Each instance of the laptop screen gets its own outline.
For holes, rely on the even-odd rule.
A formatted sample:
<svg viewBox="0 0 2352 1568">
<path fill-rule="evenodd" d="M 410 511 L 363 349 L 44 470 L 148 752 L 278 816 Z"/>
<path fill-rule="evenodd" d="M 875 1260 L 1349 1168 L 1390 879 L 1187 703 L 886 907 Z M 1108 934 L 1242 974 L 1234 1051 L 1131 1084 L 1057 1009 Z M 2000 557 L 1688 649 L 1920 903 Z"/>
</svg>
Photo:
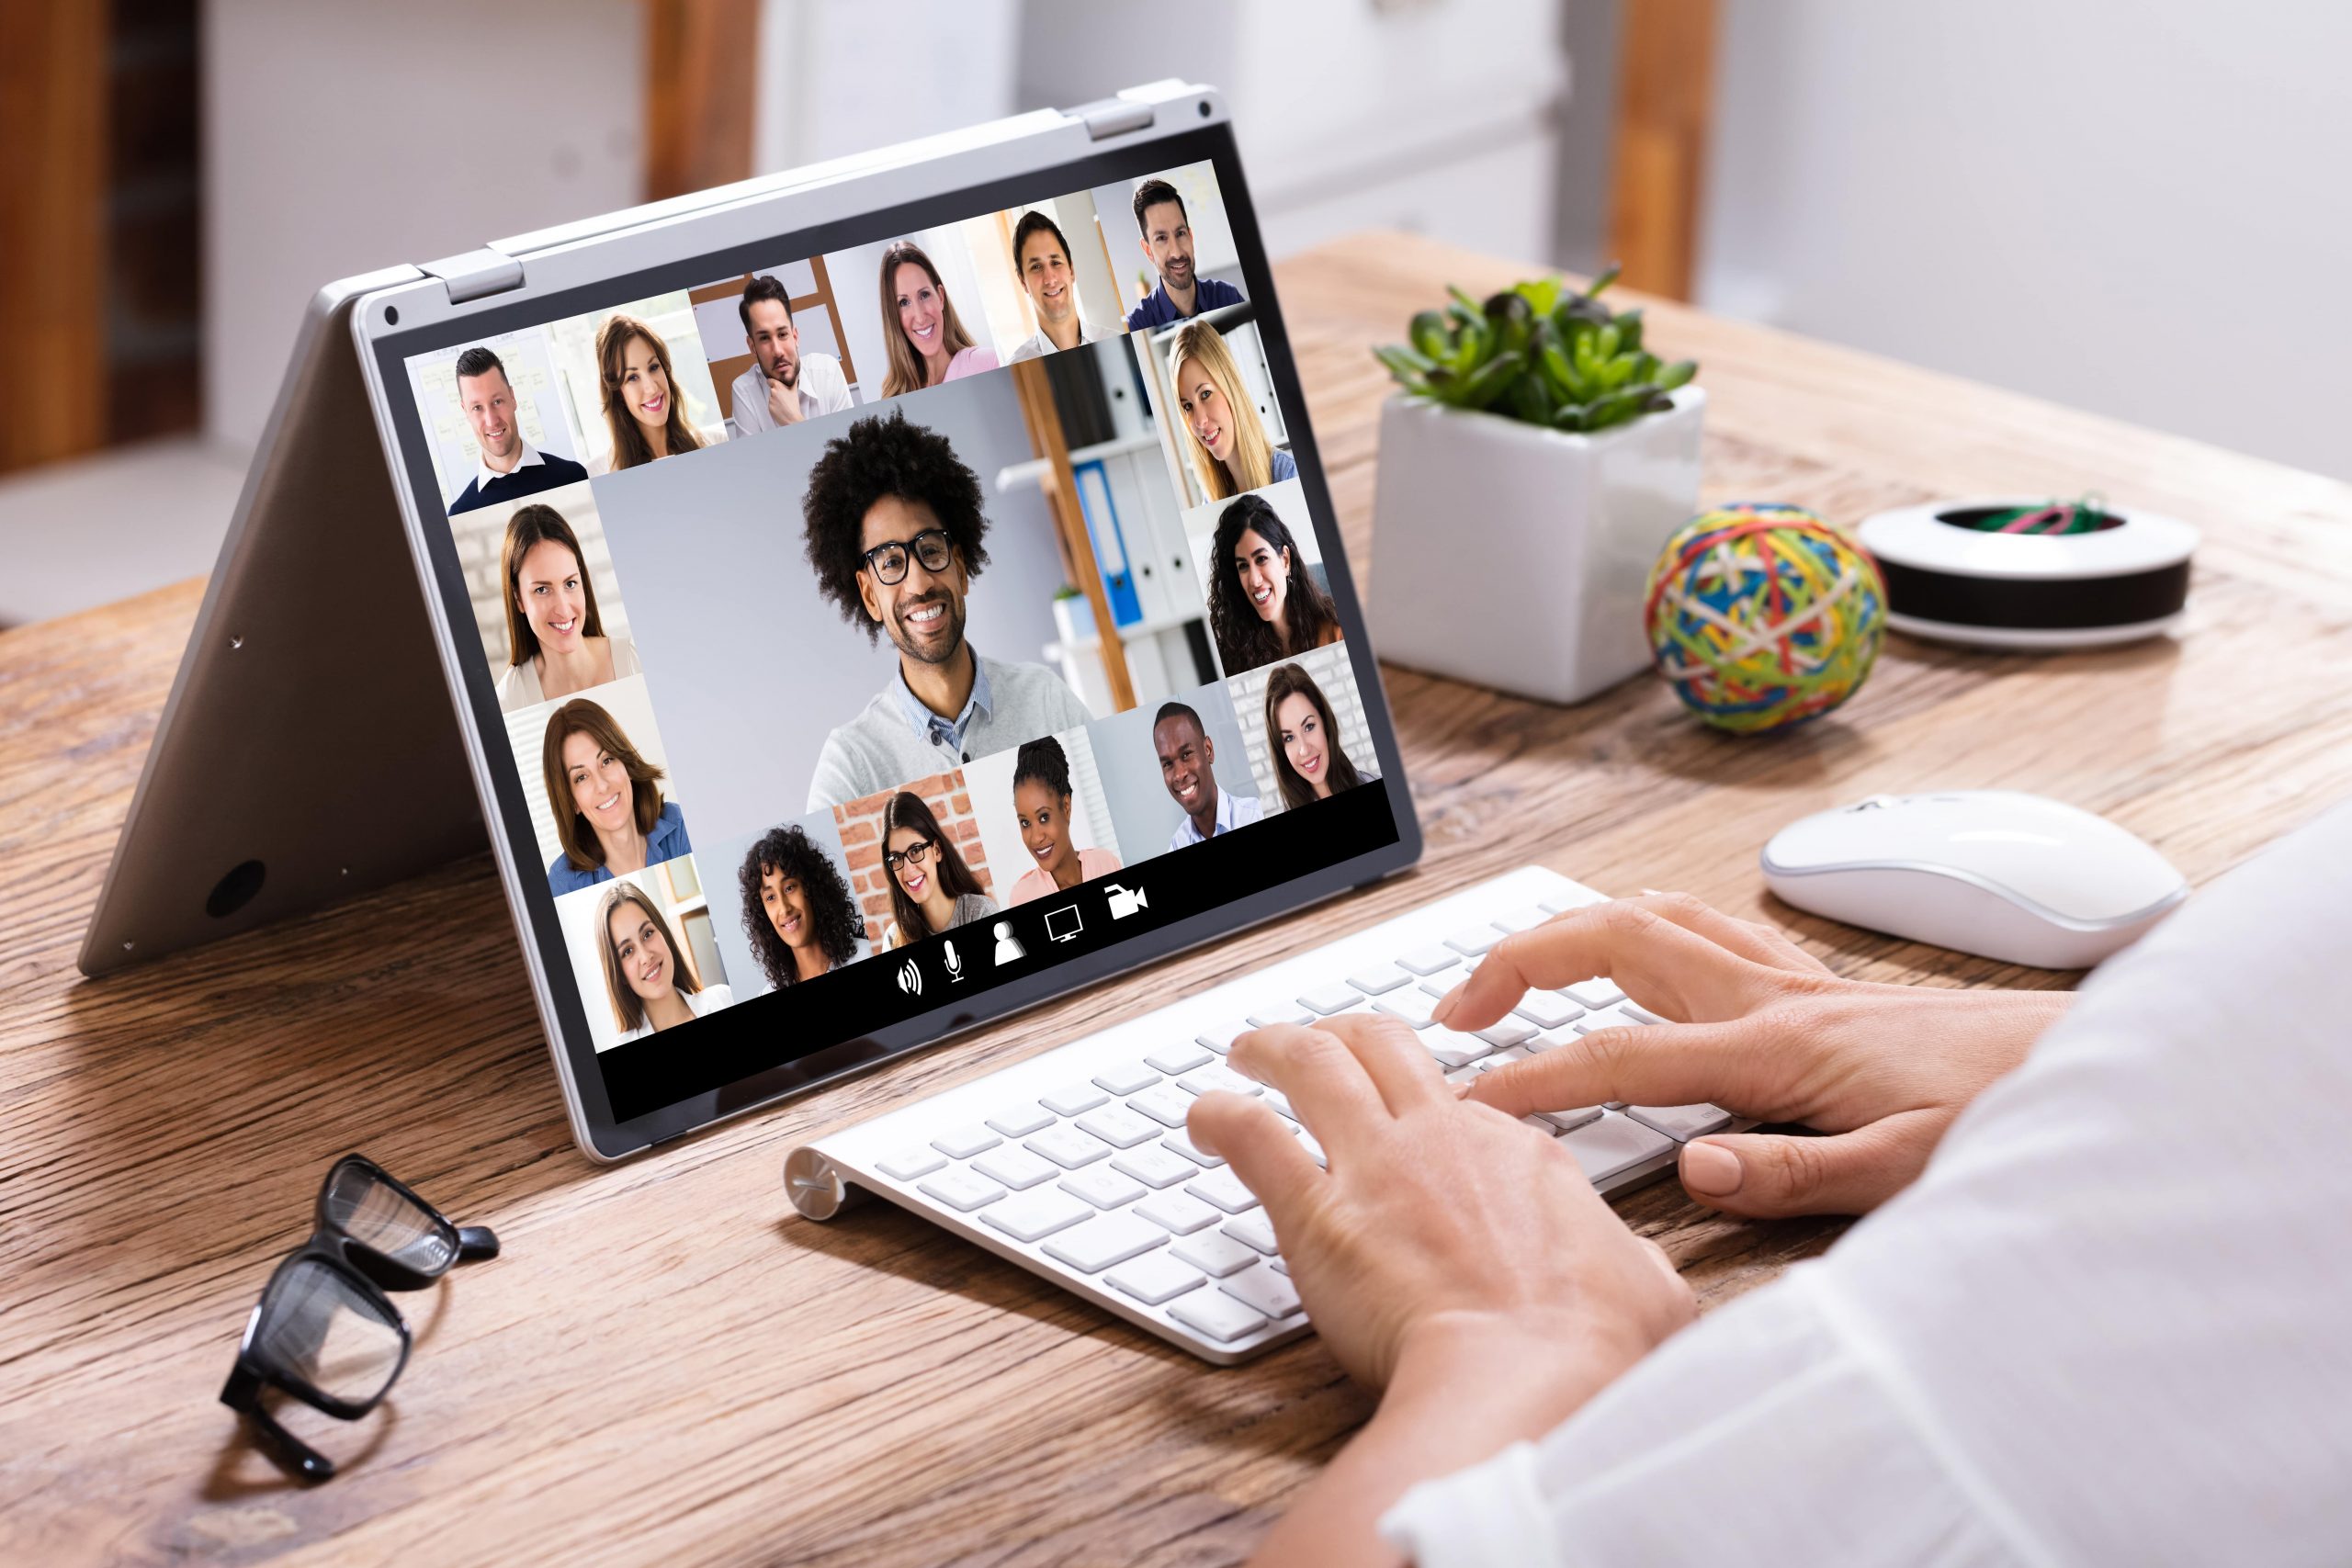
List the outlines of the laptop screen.
<svg viewBox="0 0 2352 1568">
<path fill-rule="evenodd" d="M 952 1027 L 989 1014 L 1000 989 L 1397 841 L 1381 747 L 1388 728 L 1350 594 L 1334 585 L 1335 531 L 1300 476 L 1304 418 L 1269 363 L 1268 280 L 1246 268 L 1213 158 L 998 204 L 897 215 L 815 249 L 786 241 L 724 270 L 401 358 L 429 463 L 468 612 L 458 651 L 490 687 L 523 810 L 505 825 L 552 908 L 559 999 L 575 1003 L 615 1119 L 624 1122 L 927 1016 Z"/>
</svg>

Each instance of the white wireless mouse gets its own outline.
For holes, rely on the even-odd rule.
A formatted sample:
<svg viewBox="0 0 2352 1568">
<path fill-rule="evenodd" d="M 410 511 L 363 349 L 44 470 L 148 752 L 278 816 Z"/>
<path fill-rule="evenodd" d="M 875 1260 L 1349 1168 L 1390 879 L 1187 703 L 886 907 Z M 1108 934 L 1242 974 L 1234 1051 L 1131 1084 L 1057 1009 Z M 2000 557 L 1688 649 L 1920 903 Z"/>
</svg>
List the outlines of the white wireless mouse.
<svg viewBox="0 0 2352 1568">
<path fill-rule="evenodd" d="M 1879 796 L 1803 818 L 1776 834 L 1760 853 L 1761 867 L 1771 892 L 1797 908 L 1868 929 L 2010 963 L 2052 969 L 2088 968 L 2126 945 L 2186 898 L 2189 888 L 2183 875 L 2145 841 L 2095 814 L 2034 795 L 2004 789 Z"/>
</svg>

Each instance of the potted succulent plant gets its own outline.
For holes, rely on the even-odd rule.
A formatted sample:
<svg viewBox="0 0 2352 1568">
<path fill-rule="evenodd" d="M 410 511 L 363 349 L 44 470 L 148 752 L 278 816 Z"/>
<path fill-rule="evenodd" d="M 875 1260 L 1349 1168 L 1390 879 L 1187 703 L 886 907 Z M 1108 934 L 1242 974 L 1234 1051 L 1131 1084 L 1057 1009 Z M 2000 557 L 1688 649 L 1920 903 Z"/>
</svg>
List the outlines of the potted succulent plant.
<svg viewBox="0 0 2352 1568">
<path fill-rule="evenodd" d="M 1384 656 L 1406 665 L 1557 702 L 1577 702 L 1649 666 L 1640 612 L 1646 574 L 1670 535 L 1697 510 L 1704 391 L 1692 384 L 1695 362 L 1664 363 L 1645 346 L 1641 310 L 1614 311 L 1597 298 L 1617 276 L 1613 267 L 1579 293 L 1555 278 L 1525 281 L 1480 303 L 1456 288 L 1447 307 L 1415 316 L 1406 344 L 1374 350 L 1403 389 L 1383 408 L 1374 533 L 1372 619 Z"/>
</svg>

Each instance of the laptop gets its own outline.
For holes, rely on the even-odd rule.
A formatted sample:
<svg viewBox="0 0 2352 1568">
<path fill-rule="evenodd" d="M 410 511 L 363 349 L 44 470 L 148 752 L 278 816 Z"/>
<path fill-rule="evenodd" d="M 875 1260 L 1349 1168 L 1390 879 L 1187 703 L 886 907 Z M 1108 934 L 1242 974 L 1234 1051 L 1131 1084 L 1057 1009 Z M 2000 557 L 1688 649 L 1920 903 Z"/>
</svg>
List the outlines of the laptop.
<svg viewBox="0 0 2352 1568">
<path fill-rule="evenodd" d="M 491 847 L 579 1147 L 615 1161 L 1411 866 L 1421 837 L 1225 106 L 1215 90 L 1171 81 L 341 281 L 317 296 L 199 615 L 80 957 L 93 976 L 296 914 Z M 1191 1094 L 1241 1084 L 1220 1055 L 1250 1023 L 1376 1008 L 1429 1031 L 1428 1002 L 1502 933 L 1598 896 L 1533 867 L 792 1152 L 786 1185 L 803 1213 L 830 1218 L 864 1194 L 892 1198 L 1214 1361 L 1250 1356 L 1306 1329 L 1255 1201 L 1182 1129 Z M 1460 1074 L 1632 1016 L 1599 979 L 1479 1038 L 1430 1032 L 1433 1055 Z M 1693 1119 L 1586 1107 L 1553 1125 L 1606 1186 L 1661 1170 Z"/>
</svg>

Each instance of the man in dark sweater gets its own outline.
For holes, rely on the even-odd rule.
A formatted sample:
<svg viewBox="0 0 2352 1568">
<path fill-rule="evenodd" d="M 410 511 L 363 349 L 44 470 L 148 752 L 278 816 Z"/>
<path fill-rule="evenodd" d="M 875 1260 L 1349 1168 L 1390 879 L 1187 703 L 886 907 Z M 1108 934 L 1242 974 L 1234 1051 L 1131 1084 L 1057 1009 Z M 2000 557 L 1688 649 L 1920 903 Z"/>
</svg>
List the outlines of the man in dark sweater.
<svg viewBox="0 0 2352 1568">
<path fill-rule="evenodd" d="M 481 454 L 476 475 L 447 506 L 450 515 L 494 502 L 514 501 L 587 479 L 586 468 L 574 461 L 537 451 L 522 434 L 515 394 L 501 360 L 491 349 L 479 345 L 466 349 L 455 362 L 460 406 L 476 436 Z"/>
</svg>

